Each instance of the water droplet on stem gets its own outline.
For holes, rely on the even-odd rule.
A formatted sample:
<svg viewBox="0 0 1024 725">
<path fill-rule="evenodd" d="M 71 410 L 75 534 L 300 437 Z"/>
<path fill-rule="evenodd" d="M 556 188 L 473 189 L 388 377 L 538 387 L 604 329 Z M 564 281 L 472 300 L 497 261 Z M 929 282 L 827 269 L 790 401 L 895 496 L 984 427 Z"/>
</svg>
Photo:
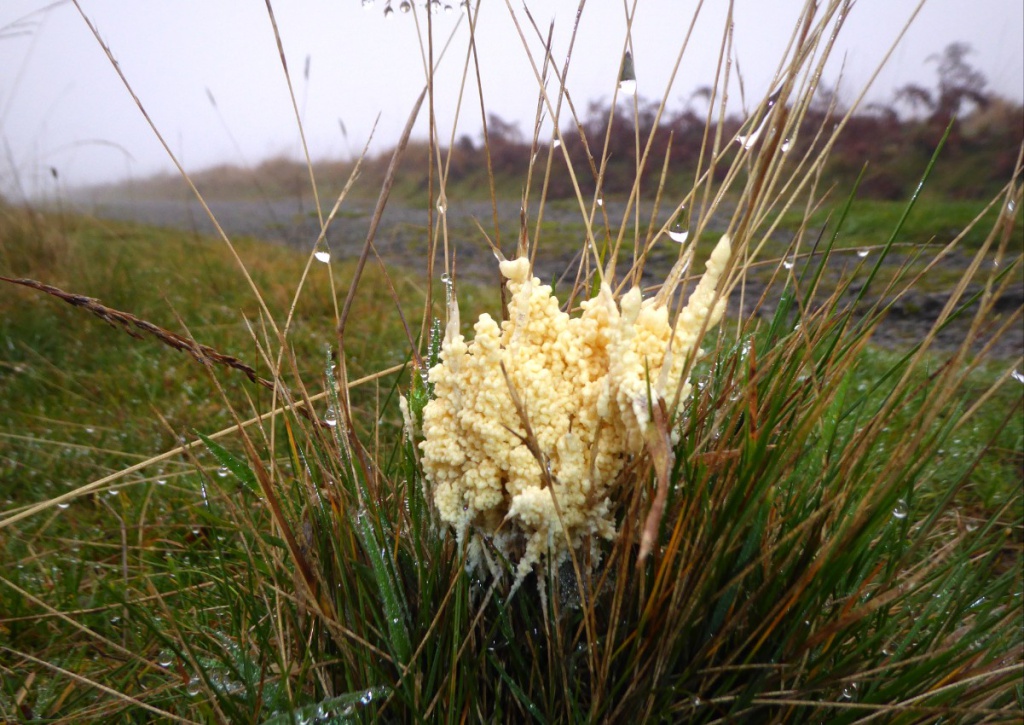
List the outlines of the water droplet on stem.
<svg viewBox="0 0 1024 725">
<path fill-rule="evenodd" d="M 674 241 L 680 244 L 686 243 L 689 234 L 688 230 L 680 224 L 676 224 L 668 233 L 668 236 Z"/>
<path fill-rule="evenodd" d="M 618 85 L 619 91 L 625 95 L 635 96 L 637 87 L 635 69 L 632 55 L 628 50 L 624 55 Z"/>
</svg>

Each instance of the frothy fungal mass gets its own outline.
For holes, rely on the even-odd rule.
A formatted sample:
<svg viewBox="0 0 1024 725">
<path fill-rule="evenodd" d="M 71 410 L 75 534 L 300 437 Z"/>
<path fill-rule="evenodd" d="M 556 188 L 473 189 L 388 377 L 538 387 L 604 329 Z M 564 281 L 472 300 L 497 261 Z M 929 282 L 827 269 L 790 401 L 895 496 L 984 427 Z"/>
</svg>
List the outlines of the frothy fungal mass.
<svg viewBox="0 0 1024 725">
<path fill-rule="evenodd" d="M 460 333 L 457 307 L 452 303 L 440 362 L 428 372 L 436 396 L 424 407 L 422 462 L 440 517 L 454 528 L 461 543 L 470 535 L 470 565 L 480 564 L 480 537 L 487 537 L 503 554 L 518 563 L 518 580 L 547 555 L 556 563 L 577 547 L 615 536 L 609 491 L 629 458 L 643 452 L 644 428 L 650 424 L 651 398 L 686 401 L 691 386 L 682 380 L 683 369 L 706 323 L 708 330 L 719 322 L 726 299 L 714 303 L 715 290 L 731 253 L 729 238 L 722 236 L 709 259 L 706 272 L 672 326 L 667 306 L 641 299 L 639 287 L 629 291 L 617 302 L 606 284 L 596 297 L 583 303 L 578 318 L 561 311 L 551 289 L 532 276 L 527 258 L 500 263 L 510 293 L 509 320 L 499 325 L 487 313 L 480 316 L 469 344 Z M 527 434 L 508 387 L 511 383 L 525 412 L 548 474 L 523 439 Z"/>
</svg>

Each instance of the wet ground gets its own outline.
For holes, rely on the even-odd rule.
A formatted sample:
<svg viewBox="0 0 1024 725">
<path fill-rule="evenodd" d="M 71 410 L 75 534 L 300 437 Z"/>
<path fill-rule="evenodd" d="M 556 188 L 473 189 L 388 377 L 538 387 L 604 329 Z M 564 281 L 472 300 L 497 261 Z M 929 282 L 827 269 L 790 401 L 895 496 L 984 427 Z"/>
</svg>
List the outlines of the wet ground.
<svg viewBox="0 0 1024 725">
<path fill-rule="evenodd" d="M 231 237 L 250 236 L 310 252 L 320 231 L 312 204 L 290 201 L 215 201 L 208 203 L 221 228 Z M 496 262 L 477 224 L 495 241 L 493 211 L 490 202 L 451 203 L 446 211 L 449 243 L 457 250 L 457 273 L 461 280 L 482 283 L 496 283 Z M 384 213 L 373 244 L 386 264 L 422 270 L 427 247 L 428 211 L 392 202 Z M 81 210 L 101 217 L 181 229 L 205 235 L 217 234 L 213 223 L 197 200 L 139 201 L 79 205 Z M 580 211 L 572 204 L 562 202 L 546 205 L 543 218 L 545 239 L 552 240 L 539 248 L 534 272 L 544 281 L 556 280 L 574 266 L 581 236 Z M 947 291 L 915 291 L 896 302 L 873 339 L 887 347 L 902 348 L 923 339 L 949 299 Z M 363 248 L 373 210 L 372 204 L 346 204 L 328 229 L 327 240 L 334 259 L 357 258 Z M 732 296 L 732 315 L 770 314 L 776 303 L 770 293 L 758 310 L 755 306 L 765 288 L 766 274 L 751 276 L 741 311 L 737 295 Z M 646 266 L 643 282 L 647 286 L 661 280 L 675 259 L 679 248 L 667 239 L 655 246 Z M 996 304 L 992 318 L 982 323 L 995 329 L 1024 305 L 1024 280 L 1019 276 Z M 502 250 L 512 255 L 520 223 L 519 204 L 503 204 L 497 208 Z M 989 351 L 995 357 L 1012 359 L 1024 355 L 1024 324 L 1017 320 Z M 968 332 L 969 320 L 954 322 L 937 337 L 936 347 L 947 350 L 958 346 Z M 958 271 L 966 268 L 970 260 L 968 254 L 958 251 L 940 263 L 955 278 Z M 612 228 L 618 229 L 623 211 L 610 204 L 598 214 L 607 213 Z M 776 248 L 784 251 L 793 233 L 782 229 L 772 241 Z M 842 264 L 852 268 L 858 261 L 852 255 L 824 280 L 825 285 L 838 279 Z M 713 235 L 724 230 L 727 218 L 709 220 L 708 228 Z M 538 214 L 532 209 L 528 223 L 532 234 Z M 645 227 L 651 210 L 643 209 L 640 217 Z"/>
</svg>

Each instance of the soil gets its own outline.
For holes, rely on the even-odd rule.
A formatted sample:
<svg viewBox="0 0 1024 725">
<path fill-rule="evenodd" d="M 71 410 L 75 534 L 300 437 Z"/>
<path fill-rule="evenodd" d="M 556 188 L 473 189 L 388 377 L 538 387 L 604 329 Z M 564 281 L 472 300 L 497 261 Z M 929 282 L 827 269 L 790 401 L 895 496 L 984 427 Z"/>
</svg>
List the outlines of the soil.
<svg viewBox="0 0 1024 725">
<path fill-rule="evenodd" d="M 275 201 L 210 201 L 210 209 L 225 232 L 232 237 L 249 236 L 310 252 L 320 229 L 312 206 L 293 200 Z M 496 263 L 476 222 L 494 238 L 493 212 L 489 201 L 451 204 L 446 211 L 449 241 L 457 250 L 457 278 L 475 283 L 496 284 Z M 199 203 L 193 200 L 163 201 L 143 200 L 78 205 L 81 210 L 99 217 L 181 229 L 203 235 L 216 235 L 215 227 Z M 427 246 L 428 210 L 392 202 L 386 209 L 374 241 L 378 254 L 388 265 L 421 268 Z M 886 348 L 903 349 L 924 338 L 947 303 L 949 292 L 915 290 L 894 303 L 872 340 Z M 560 279 L 567 269 L 575 269 L 580 213 L 575 206 L 560 203 L 547 205 L 544 211 L 545 228 L 560 239 L 555 243 L 539 246 L 534 273 L 544 281 Z M 993 307 L 993 318 L 982 322 L 988 334 L 983 333 L 973 348 L 997 359 L 1015 360 L 1024 355 L 1024 325 L 1018 317 L 1005 333 L 988 345 L 991 334 L 1024 306 L 1024 282 L 1018 269 L 1017 277 Z M 372 204 L 346 204 L 329 228 L 327 239 L 334 259 L 358 258 L 364 244 L 373 210 Z M 770 293 L 758 304 L 768 282 L 768 271 L 750 276 L 741 310 L 738 294 L 734 294 L 729 308 L 732 315 L 770 316 L 778 300 Z M 673 242 L 656 244 L 646 266 L 642 283 L 646 286 L 661 281 L 679 252 Z M 498 210 L 502 248 L 511 256 L 520 216 L 518 204 L 502 204 Z M 960 345 L 968 333 L 973 315 L 964 315 L 937 335 L 934 345 L 939 350 L 951 350 Z M 958 250 L 938 263 L 953 278 L 968 267 L 970 255 Z M 707 227 L 713 236 L 724 230 L 728 217 L 711 218 Z M 792 231 L 782 230 L 775 233 L 776 248 L 785 249 L 792 237 Z M 613 228 L 617 227 L 623 211 L 610 204 L 606 210 Z M 823 286 L 836 282 L 843 271 L 840 264 L 823 278 Z M 531 233 L 536 222 L 536 210 L 532 210 L 528 222 Z M 903 262 L 899 254 L 890 259 L 894 265 Z M 641 212 L 641 219 L 649 219 L 650 209 Z M 875 301 L 869 294 L 861 305 Z M 850 259 L 849 269 L 859 260 Z M 968 295 L 981 290 L 973 287 Z"/>
</svg>

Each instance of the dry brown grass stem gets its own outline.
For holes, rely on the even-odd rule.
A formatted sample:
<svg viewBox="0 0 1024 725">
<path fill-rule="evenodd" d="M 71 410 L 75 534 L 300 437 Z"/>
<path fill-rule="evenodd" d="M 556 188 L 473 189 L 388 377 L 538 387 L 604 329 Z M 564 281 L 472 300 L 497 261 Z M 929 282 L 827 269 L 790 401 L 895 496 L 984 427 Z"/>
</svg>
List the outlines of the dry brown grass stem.
<svg viewBox="0 0 1024 725">
<path fill-rule="evenodd" d="M 214 349 L 142 319 L 130 313 L 114 309 L 102 304 L 98 299 L 79 294 L 71 293 L 29 278 L 12 278 L 0 276 L 0 280 L 40 291 L 62 300 L 75 307 L 86 311 L 136 339 L 144 339 L 147 335 L 174 349 L 185 352 L 200 364 L 206 366 L 214 364 L 240 371 L 252 382 L 273 391 L 278 389 L 274 382 L 259 376 L 252 367 L 233 356 L 223 354 Z"/>
</svg>

